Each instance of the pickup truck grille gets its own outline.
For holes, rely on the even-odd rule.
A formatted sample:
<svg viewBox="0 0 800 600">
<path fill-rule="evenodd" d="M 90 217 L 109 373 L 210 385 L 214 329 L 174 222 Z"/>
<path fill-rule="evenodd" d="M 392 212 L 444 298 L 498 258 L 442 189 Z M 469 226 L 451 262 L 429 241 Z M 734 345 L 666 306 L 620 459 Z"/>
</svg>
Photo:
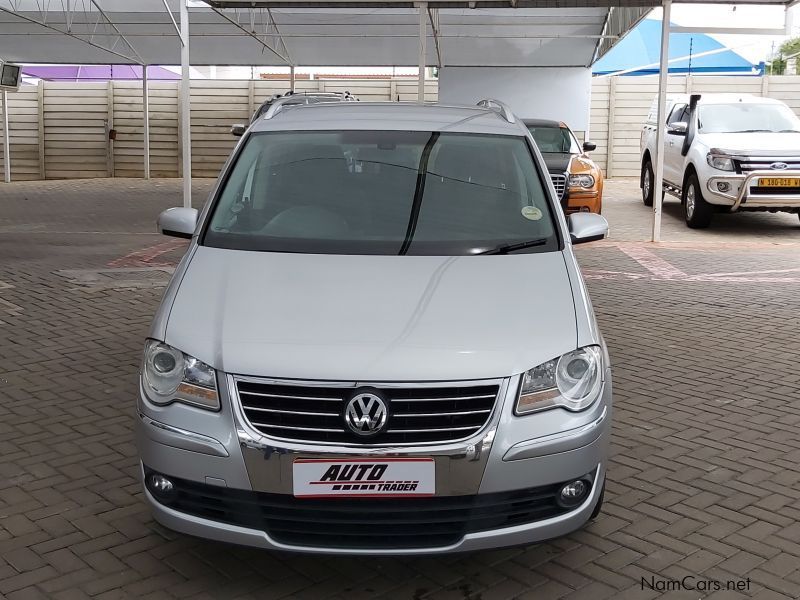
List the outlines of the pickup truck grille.
<svg viewBox="0 0 800 600">
<path fill-rule="evenodd" d="M 750 195 L 754 196 L 763 195 L 773 196 L 782 195 L 800 195 L 800 187 L 782 187 L 778 188 L 772 187 L 751 186 L 749 190 Z"/>
<path fill-rule="evenodd" d="M 556 193 L 559 200 L 563 198 L 566 190 L 566 186 L 567 178 L 565 174 L 555 173 L 551 173 L 550 176 L 552 181 L 555 188 Z"/>
<path fill-rule="evenodd" d="M 359 444 L 409 444 L 453 441 L 469 437 L 484 427 L 492 413 L 500 387 L 499 381 L 443 383 L 439 386 L 423 386 L 412 384 L 400 387 L 376 384 L 365 386 L 377 391 L 386 401 L 389 415 L 384 430 L 372 436 L 362 437 L 352 432 L 345 423 L 344 413 L 347 402 L 356 390 L 355 386 L 339 387 L 316 384 L 289 384 L 284 382 L 258 381 L 248 379 L 235 382 L 244 415 L 253 428 L 270 437 L 301 442 Z"/>
<path fill-rule="evenodd" d="M 787 164 L 787 170 L 795 170 L 800 169 L 800 157 L 793 157 L 789 159 L 762 157 L 745 158 L 734 159 L 734 165 L 737 172 L 745 175 L 755 170 L 770 170 L 774 171 L 776 177 L 781 177 L 782 169 L 772 169 L 771 165 L 777 162 Z"/>
</svg>

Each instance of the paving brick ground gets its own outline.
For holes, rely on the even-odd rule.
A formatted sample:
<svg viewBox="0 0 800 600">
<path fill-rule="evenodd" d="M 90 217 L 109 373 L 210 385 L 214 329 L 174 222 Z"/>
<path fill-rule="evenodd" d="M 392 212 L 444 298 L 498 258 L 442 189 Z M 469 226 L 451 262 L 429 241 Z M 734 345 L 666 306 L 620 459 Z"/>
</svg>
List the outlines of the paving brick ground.
<svg viewBox="0 0 800 600">
<path fill-rule="evenodd" d="M 434 558 L 326 558 L 270 553 L 204 541 L 168 531 L 153 523 L 142 501 L 132 434 L 135 379 L 143 337 L 169 271 L 185 246 L 154 234 L 154 219 L 160 209 L 180 203 L 178 181 L 97 180 L 14 184 L 0 187 L 0 598 L 243 598 L 452 599 L 456 600 L 533 599 L 783 599 L 800 598 L 800 316 L 800 220 L 790 215 L 739 215 L 723 217 L 708 233 L 683 229 L 674 203 L 665 206 L 665 244 L 646 244 L 649 213 L 638 200 L 635 182 L 609 182 L 604 212 L 612 224 L 612 239 L 580 248 L 580 258 L 614 362 L 616 403 L 613 450 L 604 515 L 578 533 L 538 546 Z M 664 591 L 664 579 L 685 577 L 696 584 L 709 580 L 734 583 L 735 590 Z M 195 185 L 198 199 L 209 191 L 210 181 Z M 653 580 L 658 590 L 642 589 L 642 579 Z"/>
</svg>

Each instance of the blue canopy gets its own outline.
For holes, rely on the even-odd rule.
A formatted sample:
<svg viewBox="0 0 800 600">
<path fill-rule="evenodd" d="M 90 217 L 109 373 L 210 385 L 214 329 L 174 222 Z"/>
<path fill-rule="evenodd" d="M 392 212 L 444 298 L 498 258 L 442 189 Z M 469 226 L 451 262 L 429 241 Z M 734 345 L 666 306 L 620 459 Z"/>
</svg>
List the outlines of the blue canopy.
<svg viewBox="0 0 800 600">
<path fill-rule="evenodd" d="M 710 36 L 696 33 L 671 33 L 669 43 L 669 58 L 689 57 L 669 63 L 669 73 L 713 74 L 718 73 L 757 75 L 763 73 L 763 64 L 754 65 Z M 625 75 L 645 75 L 658 74 L 660 52 L 661 20 L 644 19 L 604 56 L 593 65 L 593 74 L 599 75 L 631 70 Z"/>
</svg>

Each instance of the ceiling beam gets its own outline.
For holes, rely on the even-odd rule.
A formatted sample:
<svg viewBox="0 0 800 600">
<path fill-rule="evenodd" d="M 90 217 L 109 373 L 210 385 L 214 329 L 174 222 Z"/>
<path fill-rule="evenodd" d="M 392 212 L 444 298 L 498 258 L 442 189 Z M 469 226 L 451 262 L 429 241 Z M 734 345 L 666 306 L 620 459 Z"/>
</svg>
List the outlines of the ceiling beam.
<svg viewBox="0 0 800 600">
<path fill-rule="evenodd" d="M 713 34 L 744 34 L 775 36 L 782 36 L 787 33 L 784 28 L 749 28 L 727 27 L 709 27 L 703 26 L 699 27 L 681 26 L 670 26 L 670 33 L 690 33 Z"/>
<path fill-rule="evenodd" d="M 90 39 L 86 39 L 70 31 L 61 29 L 47 23 L 43 20 L 39 20 L 19 13 L 12 8 L 11 9 L 0 6 L 0 11 L 27 22 L 35 24 L 71 38 L 75 39 L 95 48 L 124 59 L 130 63 L 142 65 L 143 63 L 140 57 L 133 57 L 94 42 Z"/>
<path fill-rule="evenodd" d="M 427 8 L 427 11 L 432 30 L 437 58 L 437 64 L 439 68 L 443 67 L 443 59 L 440 38 L 441 34 L 439 18 L 439 10 L 437 9 Z"/>
<path fill-rule="evenodd" d="M 176 34 L 179 38 L 182 44 L 184 43 L 181 34 L 180 28 L 177 23 L 167 2 L 167 0 L 162 0 L 165 10 L 170 18 L 176 32 Z"/>
<path fill-rule="evenodd" d="M 99 5 L 96 0 L 90 0 L 91 4 L 95 7 L 106 21 L 125 43 L 137 58 L 140 64 L 144 65 L 145 62 L 139 53 L 126 37 L 122 33 Z M 67 5 L 69 6 L 69 1 Z"/>
<path fill-rule="evenodd" d="M 241 25 L 238 21 L 233 19 L 219 9 L 214 6 L 210 6 L 211 10 L 242 31 L 260 43 L 265 48 L 282 60 L 289 66 L 293 66 L 284 41 L 278 29 L 271 12 L 268 9 L 268 14 L 269 22 L 266 27 L 272 26 L 275 30 L 276 34 L 267 34 L 265 30 L 265 35 L 277 35 L 281 42 L 284 52 L 282 53 L 260 38 L 254 31 L 250 31 Z M 251 12 L 251 21 L 254 30 L 253 14 Z M 250 8 L 251 11 L 256 9 Z"/>
</svg>

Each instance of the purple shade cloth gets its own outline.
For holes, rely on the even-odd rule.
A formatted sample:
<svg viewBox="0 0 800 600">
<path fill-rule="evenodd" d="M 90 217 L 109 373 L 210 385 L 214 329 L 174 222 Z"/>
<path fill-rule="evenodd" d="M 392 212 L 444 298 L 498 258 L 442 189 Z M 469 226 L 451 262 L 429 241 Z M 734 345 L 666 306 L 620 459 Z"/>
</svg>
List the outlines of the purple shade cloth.
<svg viewBox="0 0 800 600">
<path fill-rule="evenodd" d="M 57 65 L 53 66 L 25 66 L 22 71 L 25 76 L 34 77 L 45 80 L 64 81 L 77 81 L 138 80 L 142 79 L 142 67 L 137 65 Z M 148 79 L 153 80 L 180 80 L 180 75 L 159 66 L 148 66 Z"/>
</svg>

